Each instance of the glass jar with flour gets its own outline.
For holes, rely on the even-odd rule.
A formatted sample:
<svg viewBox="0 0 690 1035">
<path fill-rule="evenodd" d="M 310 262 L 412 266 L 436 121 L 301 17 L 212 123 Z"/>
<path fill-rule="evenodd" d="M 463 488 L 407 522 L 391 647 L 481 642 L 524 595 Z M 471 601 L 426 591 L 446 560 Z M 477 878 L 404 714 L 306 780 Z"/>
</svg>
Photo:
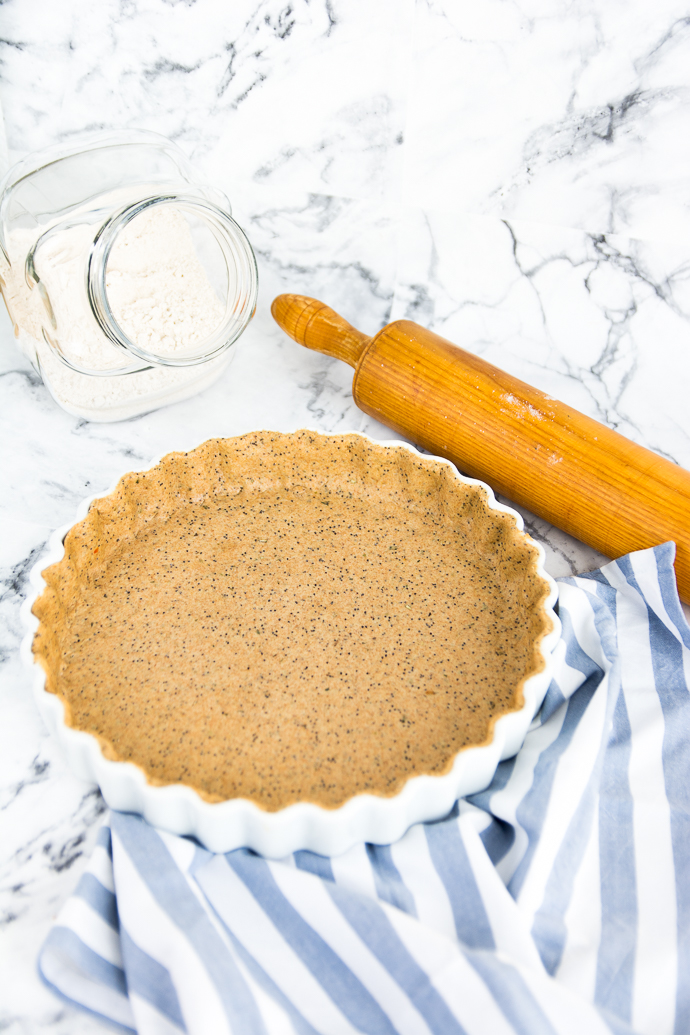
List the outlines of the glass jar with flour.
<svg viewBox="0 0 690 1035">
<path fill-rule="evenodd" d="M 93 421 L 118 421 L 187 397 L 210 385 L 227 367 L 234 352 L 232 347 L 254 314 L 258 285 L 255 257 L 244 233 L 231 217 L 227 197 L 197 178 L 179 147 L 150 131 L 93 134 L 31 156 L 12 167 L 0 189 L 0 286 L 20 344 L 58 403 L 68 412 Z"/>
</svg>

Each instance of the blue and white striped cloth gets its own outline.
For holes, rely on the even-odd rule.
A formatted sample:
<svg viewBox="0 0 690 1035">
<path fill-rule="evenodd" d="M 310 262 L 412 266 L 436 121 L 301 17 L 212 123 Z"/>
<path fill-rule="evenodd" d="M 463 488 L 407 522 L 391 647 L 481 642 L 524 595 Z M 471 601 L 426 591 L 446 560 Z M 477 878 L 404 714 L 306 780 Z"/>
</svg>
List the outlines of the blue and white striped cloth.
<svg viewBox="0 0 690 1035">
<path fill-rule="evenodd" d="M 190 840 L 157 831 L 135 815 L 112 813 L 102 831 L 90 865 L 47 939 L 38 963 L 45 982 L 60 995 L 127 1032 L 158 1035 L 186 1032 L 202 1035 L 406 1035 L 687 1035 L 690 1023 L 690 633 L 676 595 L 672 543 L 626 557 L 584 577 L 561 579 L 559 611 L 563 627 L 555 678 L 518 757 L 502 763 L 490 788 L 459 803 L 446 819 L 414 827 L 393 846 L 361 845 L 334 859 L 301 852 L 274 863 L 245 849 L 215 856 Z"/>
</svg>

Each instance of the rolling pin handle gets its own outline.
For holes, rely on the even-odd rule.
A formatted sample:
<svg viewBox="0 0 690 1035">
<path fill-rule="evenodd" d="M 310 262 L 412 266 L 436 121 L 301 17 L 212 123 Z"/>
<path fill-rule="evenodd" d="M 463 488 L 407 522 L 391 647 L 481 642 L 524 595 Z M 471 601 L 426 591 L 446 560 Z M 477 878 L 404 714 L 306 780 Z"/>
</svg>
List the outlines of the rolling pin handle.
<svg viewBox="0 0 690 1035">
<path fill-rule="evenodd" d="M 274 299 L 271 308 L 272 315 L 281 328 L 296 342 L 310 349 L 341 360 L 354 368 L 371 339 L 353 327 L 336 312 L 318 300 L 305 296 L 294 294 L 281 294 Z"/>
</svg>

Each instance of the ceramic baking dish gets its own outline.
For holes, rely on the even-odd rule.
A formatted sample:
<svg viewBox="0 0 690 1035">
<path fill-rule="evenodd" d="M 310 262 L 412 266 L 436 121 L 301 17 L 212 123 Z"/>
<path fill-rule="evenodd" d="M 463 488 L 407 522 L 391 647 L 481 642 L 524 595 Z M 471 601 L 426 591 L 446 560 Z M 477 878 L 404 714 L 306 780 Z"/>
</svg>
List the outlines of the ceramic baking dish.
<svg viewBox="0 0 690 1035">
<path fill-rule="evenodd" d="M 412 823 L 440 818 L 450 810 L 457 798 L 482 790 L 491 782 L 499 761 L 517 753 L 529 726 L 541 704 L 551 678 L 553 651 L 560 637 L 560 623 L 553 609 L 557 596 L 556 585 L 543 568 L 544 551 L 525 535 L 537 554 L 537 573 L 549 587 L 544 606 L 552 628 L 542 637 L 538 649 L 543 659 L 543 669 L 525 680 L 523 687 L 524 707 L 502 715 L 493 724 L 493 738 L 486 744 L 464 748 L 456 754 L 451 770 L 442 775 L 412 775 L 398 794 L 388 797 L 360 793 L 335 809 L 301 801 L 270 813 L 247 799 L 237 798 L 220 802 L 205 801 L 193 788 L 182 784 L 152 785 L 141 768 L 130 762 L 109 760 L 104 755 L 95 736 L 66 725 L 62 700 L 45 689 L 46 675 L 41 665 L 34 662 L 31 645 L 40 621 L 32 614 L 32 606 L 46 585 L 41 573 L 64 556 L 63 542 L 71 524 L 55 531 L 45 552 L 30 574 L 31 591 L 21 613 L 27 630 L 22 646 L 23 661 L 31 668 L 35 698 L 43 718 L 61 746 L 73 771 L 81 778 L 98 784 L 110 808 L 142 814 L 151 824 L 174 833 L 192 835 L 213 852 L 223 852 L 246 846 L 268 857 L 278 858 L 304 848 L 326 855 L 339 855 L 357 842 L 390 843 L 400 838 Z M 435 463 L 446 464 L 461 483 L 483 488 L 489 509 L 511 515 L 518 529 L 523 532 L 522 516 L 497 501 L 489 487 L 473 479 L 462 478 L 448 461 L 429 457 Z M 92 502 L 113 492 L 120 478 L 107 492 L 85 499 L 78 508 L 75 521 L 85 518 Z M 420 454 L 405 442 L 391 441 L 375 445 L 406 450 L 419 458 Z M 159 457 L 141 471 L 149 469 L 161 461 Z"/>
</svg>

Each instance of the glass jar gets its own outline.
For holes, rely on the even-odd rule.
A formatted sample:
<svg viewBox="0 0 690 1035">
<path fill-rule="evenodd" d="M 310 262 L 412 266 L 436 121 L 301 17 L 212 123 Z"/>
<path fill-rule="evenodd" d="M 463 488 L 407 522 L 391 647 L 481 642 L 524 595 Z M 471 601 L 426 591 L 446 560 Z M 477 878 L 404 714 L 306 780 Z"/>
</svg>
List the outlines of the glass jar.
<svg viewBox="0 0 690 1035">
<path fill-rule="evenodd" d="M 29 156 L 11 169 L 0 187 L 0 286 L 21 347 L 40 374 L 55 400 L 68 412 L 95 422 L 125 419 L 187 397 L 207 387 L 224 372 L 234 353 L 232 347 L 254 314 L 258 288 L 256 260 L 246 236 L 231 216 L 230 204 L 222 192 L 204 183 L 192 170 L 182 150 L 154 132 L 94 133 Z"/>
</svg>

